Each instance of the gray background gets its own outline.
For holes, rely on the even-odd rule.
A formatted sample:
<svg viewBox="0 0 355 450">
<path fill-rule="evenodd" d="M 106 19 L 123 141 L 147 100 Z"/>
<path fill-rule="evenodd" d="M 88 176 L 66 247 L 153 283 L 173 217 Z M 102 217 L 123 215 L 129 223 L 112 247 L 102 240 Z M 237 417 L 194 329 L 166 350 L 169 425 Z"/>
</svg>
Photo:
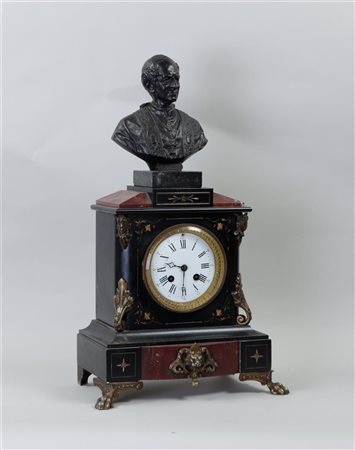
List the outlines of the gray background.
<svg viewBox="0 0 355 450">
<path fill-rule="evenodd" d="M 3 446 L 9 448 L 352 448 L 353 444 L 353 29 L 353 5 L 349 3 L 227 3 L 223 4 L 101 3 L 9 3 L 3 5 L 3 107 L 4 279 L 3 360 Z M 126 394 L 113 410 L 101 413 L 92 408 L 99 392 L 94 386 L 76 386 L 76 332 L 94 318 L 94 214 L 89 207 L 96 199 L 131 184 L 133 169 L 146 169 L 145 164 L 115 145 L 109 138 L 118 121 L 149 99 L 139 82 L 142 63 L 155 53 L 166 53 L 180 64 L 182 89 L 177 106 L 200 121 L 210 142 L 205 149 L 186 163 L 185 170 L 203 170 L 205 186 L 245 201 L 253 210 L 241 249 L 241 266 L 245 293 L 254 314 L 253 327 L 271 334 L 275 377 L 292 389 L 288 397 L 275 397 L 253 382 L 241 384 L 233 376 L 204 380 L 196 390 L 187 381 L 147 383 L 143 392 Z"/>
</svg>

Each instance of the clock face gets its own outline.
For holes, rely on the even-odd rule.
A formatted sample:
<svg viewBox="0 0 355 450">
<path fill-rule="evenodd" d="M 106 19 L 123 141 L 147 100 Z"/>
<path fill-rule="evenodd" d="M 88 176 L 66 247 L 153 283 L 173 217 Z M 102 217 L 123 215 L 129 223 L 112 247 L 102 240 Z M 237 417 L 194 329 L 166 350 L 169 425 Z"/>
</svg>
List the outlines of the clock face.
<svg viewBox="0 0 355 450">
<path fill-rule="evenodd" d="M 146 286 L 152 297 L 162 306 L 172 311 L 179 312 L 190 312 L 201 308 L 213 300 L 223 285 L 226 274 L 226 259 L 224 250 L 218 239 L 211 233 L 203 227 L 187 224 L 182 224 L 168 228 L 156 237 L 147 250 L 143 263 L 143 275 Z"/>
</svg>

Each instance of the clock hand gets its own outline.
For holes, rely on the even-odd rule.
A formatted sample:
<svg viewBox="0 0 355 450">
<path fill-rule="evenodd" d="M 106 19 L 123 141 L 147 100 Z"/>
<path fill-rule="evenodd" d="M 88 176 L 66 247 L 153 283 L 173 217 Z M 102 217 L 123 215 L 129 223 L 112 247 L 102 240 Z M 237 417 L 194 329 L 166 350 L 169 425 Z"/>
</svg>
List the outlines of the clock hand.
<svg viewBox="0 0 355 450">
<path fill-rule="evenodd" d="M 183 271 L 183 279 L 182 290 L 182 294 L 183 296 L 186 295 L 186 289 L 184 284 L 185 282 L 185 271 Z"/>
<path fill-rule="evenodd" d="M 164 264 L 168 265 L 169 268 L 177 267 L 179 266 L 176 266 L 173 262 L 169 262 Z"/>
<path fill-rule="evenodd" d="M 184 264 L 181 266 L 176 265 L 172 262 L 168 262 L 170 263 L 164 263 L 170 268 L 177 267 L 181 269 L 183 273 L 183 281 L 181 289 L 182 291 L 182 296 L 186 296 L 187 292 L 186 293 L 185 280 L 185 273 L 188 268 L 186 264 Z"/>
<path fill-rule="evenodd" d="M 168 262 L 170 263 L 164 263 L 167 265 L 171 268 L 175 267 L 182 268 L 182 266 L 175 265 L 173 262 Z"/>
</svg>

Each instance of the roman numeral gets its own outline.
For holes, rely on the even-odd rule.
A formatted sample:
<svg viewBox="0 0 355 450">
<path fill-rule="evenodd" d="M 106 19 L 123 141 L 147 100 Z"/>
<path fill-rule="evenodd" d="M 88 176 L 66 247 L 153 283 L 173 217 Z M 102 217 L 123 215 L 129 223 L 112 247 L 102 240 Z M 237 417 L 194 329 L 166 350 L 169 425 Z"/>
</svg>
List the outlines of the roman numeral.
<svg viewBox="0 0 355 450">
<path fill-rule="evenodd" d="M 197 286 L 194 284 L 193 283 L 194 288 L 198 291 L 199 290 Z"/>
<path fill-rule="evenodd" d="M 163 286 L 168 283 L 168 278 L 165 274 L 165 276 L 159 279 L 159 282 L 162 283 Z"/>
<path fill-rule="evenodd" d="M 170 293 L 175 294 L 176 290 L 177 286 L 176 288 L 175 284 L 172 284 L 169 290 Z"/>
<path fill-rule="evenodd" d="M 193 251 L 196 245 L 197 241 L 195 241 L 194 246 L 193 244 L 192 251 Z"/>
<path fill-rule="evenodd" d="M 166 272 L 166 267 L 162 267 L 160 268 L 159 269 L 158 267 L 157 272 Z"/>
<path fill-rule="evenodd" d="M 172 243 L 168 245 L 169 247 L 172 251 L 173 252 L 177 251 L 176 250 L 176 248 L 173 243 Z"/>
<path fill-rule="evenodd" d="M 161 255 L 158 255 L 162 258 L 169 259 L 169 257 Z"/>
<path fill-rule="evenodd" d="M 184 287 L 182 287 L 182 296 L 186 296 L 186 288 Z"/>
<path fill-rule="evenodd" d="M 201 269 L 204 269 L 209 268 L 209 263 L 202 263 L 201 265 Z"/>
<path fill-rule="evenodd" d="M 201 274 L 199 274 L 199 280 L 204 283 L 205 281 L 206 283 L 207 277 L 205 275 Z"/>
<path fill-rule="evenodd" d="M 186 240 L 184 239 L 180 239 L 180 243 L 181 249 L 186 249 Z"/>
<path fill-rule="evenodd" d="M 206 254 L 206 251 L 204 251 L 202 252 L 197 256 L 200 258 Z"/>
</svg>

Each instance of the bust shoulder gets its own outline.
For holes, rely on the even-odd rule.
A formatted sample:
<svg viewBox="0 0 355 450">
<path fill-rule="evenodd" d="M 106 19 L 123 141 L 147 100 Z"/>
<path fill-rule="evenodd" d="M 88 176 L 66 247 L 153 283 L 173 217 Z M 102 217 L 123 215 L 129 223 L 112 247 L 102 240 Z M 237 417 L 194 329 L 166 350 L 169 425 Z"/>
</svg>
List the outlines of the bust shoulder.
<svg viewBox="0 0 355 450">
<path fill-rule="evenodd" d="M 121 119 L 116 128 L 115 132 L 118 130 L 126 130 L 127 132 L 131 132 L 135 133 L 140 130 L 141 130 L 142 126 L 141 120 L 142 118 L 141 110 L 138 110 L 134 112 Z"/>
<path fill-rule="evenodd" d="M 182 123 L 182 127 L 183 127 L 186 138 L 185 147 L 188 153 L 188 154 L 192 154 L 202 149 L 206 145 L 208 141 L 204 134 L 203 130 L 199 122 L 181 110 L 177 110 L 180 115 Z"/>
<path fill-rule="evenodd" d="M 112 138 L 115 142 L 130 152 L 137 153 L 137 147 L 136 143 L 143 139 L 143 135 L 145 134 L 147 126 L 146 112 L 140 109 L 121 119 L 114 131 Z"/>
</svg>

